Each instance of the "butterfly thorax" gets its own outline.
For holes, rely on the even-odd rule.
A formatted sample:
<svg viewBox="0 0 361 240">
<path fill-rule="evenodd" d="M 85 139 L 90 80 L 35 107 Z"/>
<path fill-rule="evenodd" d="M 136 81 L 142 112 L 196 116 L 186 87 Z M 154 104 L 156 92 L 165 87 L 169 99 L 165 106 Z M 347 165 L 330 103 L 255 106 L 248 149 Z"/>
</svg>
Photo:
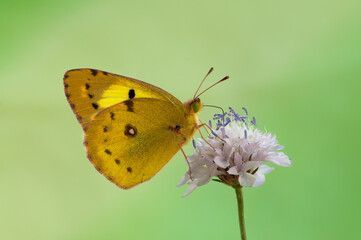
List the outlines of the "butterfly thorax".
<svg viewBox="0 0 361 240">
<path fill-rule="evenodd" d="M 189 141 L 197 130 L 197 126 L 198 120 L 197 114 L 201 111 L 202 107 L 201 99 L 197 98 L 196 99 L 192 99 L 184 103 L 185 111 L 186 109 L 185 116 L 185 121 L 184 125 L 181 126 L 175 131 L 183 138 L 181 143 L 184 145 L 189 142 Z"/>
</svg>

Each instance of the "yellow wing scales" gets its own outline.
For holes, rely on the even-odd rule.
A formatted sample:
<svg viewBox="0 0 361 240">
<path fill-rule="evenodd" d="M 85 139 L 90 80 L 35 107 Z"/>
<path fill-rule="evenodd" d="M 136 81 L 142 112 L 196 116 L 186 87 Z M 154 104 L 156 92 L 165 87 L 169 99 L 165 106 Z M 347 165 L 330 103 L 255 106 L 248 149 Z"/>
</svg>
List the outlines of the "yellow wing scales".
<svg viewBox="0 0 361 240">
<path fill-rule="evenodd" d="M 64 76 L 64 83 L 66 96 L 78 120 L 85 129 L 94 116 L 103 110 L 111 106 L 129 99 L 138 98 L 145 98 L 160 99 L 171 103 L 179 109 L 183 109 L 183 104 L 176 98 L 165 91 L 150 84 L 134 79 L 123 76 L 110 73 L 103 71 L 92 69 L 74 69 L 66 72 Z"/>
<path fill-rule="evenodd" d="M 88 152 L 88 157 L 96 169 L 121 188 L 127 189 L 150 179 L 179 151 L 179 143 L 183 143 L 189 140 L 194 133 L 196 119 L 194 115 L 185 118 L 184 110 L 175 108 L 171 102 L 158 99 L 139 98 L 125 101 L 104 110 L 95 116 L 88 126 L 85 133 L 85 142 Z M 172 130 L 176 126 L 180 126 L 183 131 L 179 134 Z"/>
</svg>

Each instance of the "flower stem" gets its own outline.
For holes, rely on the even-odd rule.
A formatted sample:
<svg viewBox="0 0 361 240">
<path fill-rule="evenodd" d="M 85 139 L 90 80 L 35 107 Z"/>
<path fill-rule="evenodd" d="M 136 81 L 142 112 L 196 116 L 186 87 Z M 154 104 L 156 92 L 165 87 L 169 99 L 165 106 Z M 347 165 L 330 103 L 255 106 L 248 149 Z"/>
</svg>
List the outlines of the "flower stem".
<svg viewBox="0 0 361 240">
<path fill-rule="evenodd" d="M 238 186 L 240 185 L 234 187 L 235 189 L 236 194 L 237 198 L 238 206 L 238 210 L 239 222 L 241 238 L 242 240 L 246 240 L 245 224 L 244 211 L 244 204 L 242 190 L 242 186 Z"/>
</svg>

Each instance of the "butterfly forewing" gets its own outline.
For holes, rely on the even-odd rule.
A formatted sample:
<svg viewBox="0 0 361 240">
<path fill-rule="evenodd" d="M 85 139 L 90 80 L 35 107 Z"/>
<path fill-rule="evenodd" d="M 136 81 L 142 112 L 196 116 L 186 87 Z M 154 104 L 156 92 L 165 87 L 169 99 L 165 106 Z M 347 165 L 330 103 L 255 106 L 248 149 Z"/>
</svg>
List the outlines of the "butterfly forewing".
<svg viewBox="0 0 361 240">
<path fill-rule="evenodd" d="M 175 97 L 163 90 L 154 86 L 138 80 L 98 70 L 92 69 L 76 69 L 65 72 L 64 79 L 65 92 L 69 102 L 81 125 L 85 128 L 94 116 L 103 110 L 118 103 L 131 99 L 142 98 L 160 99 L 169 102 L 179 109 L 183 109 L 183 104 Z"/>
</svg>

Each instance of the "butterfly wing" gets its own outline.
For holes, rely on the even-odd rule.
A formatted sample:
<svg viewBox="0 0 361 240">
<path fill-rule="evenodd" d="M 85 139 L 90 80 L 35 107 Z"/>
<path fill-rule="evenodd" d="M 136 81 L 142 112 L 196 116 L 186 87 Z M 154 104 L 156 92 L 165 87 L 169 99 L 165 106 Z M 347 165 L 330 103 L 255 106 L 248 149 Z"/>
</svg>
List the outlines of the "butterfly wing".
<svg viewBox="0 0 361 240">
<path fill-rule="evenodd" d="M 165 91 L 150 84 L 134 79 L 123 76 L 110 73 L 103 71 L 92 69 L 74 69 L 66 72 L 64 76 L 64 85 L 67 98 L 72 108 L 83 128 L 87 128 L 86 127 L 94 116 L 103 110 L 111 106 L 129 99 L 142 98 L 160 99 L 171 103 L 175 106 L 180 109 L 184 108 L 182 103 L 176 98 Z"/>
<path fill-rule="evenodd" d="M 184 111 L 178 109 L 170 102 L 157 99 L 150 99 L 140 98 L 125 101 L 104 110 L 95 116 L 88 126 L 85 132 L 85 144 L 88 150 L 88 157 L 98 171 L 104 175 L 111 181 L 122 188 L 127 189 L 150 179 L 174 156 L 179 149 L 178 143 L 187 141 L 194 133 L 180 134 L 174 131 L 175 127 L 180 125 L 181 129 L 194 125 L 194 120 L 185 117 Z"/>
</svg>

